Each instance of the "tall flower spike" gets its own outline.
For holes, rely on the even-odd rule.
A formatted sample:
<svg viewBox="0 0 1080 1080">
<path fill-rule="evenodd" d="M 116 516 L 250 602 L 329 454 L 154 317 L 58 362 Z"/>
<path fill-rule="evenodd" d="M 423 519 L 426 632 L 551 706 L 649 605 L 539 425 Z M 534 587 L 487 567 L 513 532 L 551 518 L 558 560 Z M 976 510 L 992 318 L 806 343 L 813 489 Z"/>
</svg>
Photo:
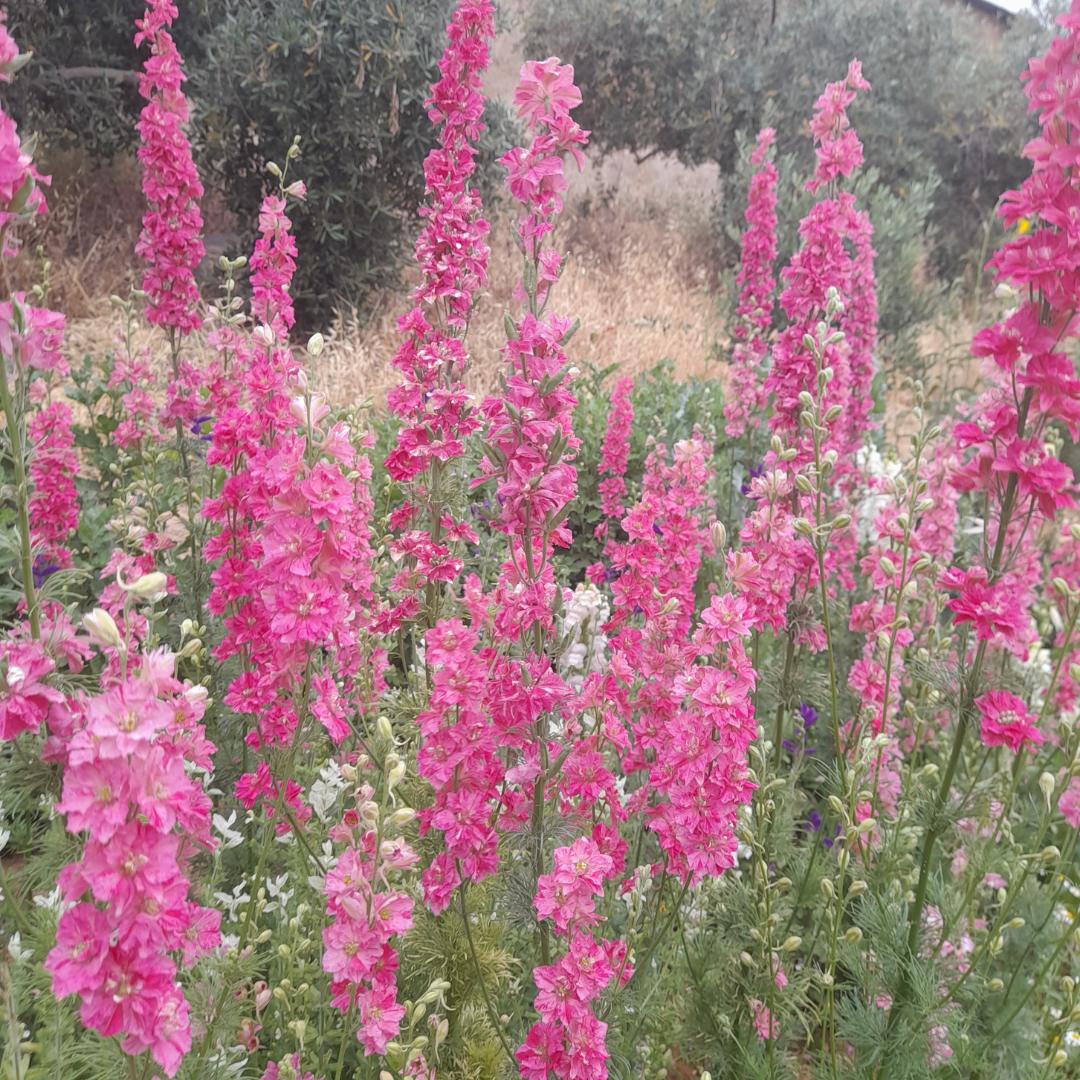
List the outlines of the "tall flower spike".
<svg viewBox="0 0 1080 1080">
<path fill-rule="evenodd" d="M 762 369 L 767 353 L 767 337 L 772 323 L 775 283 L 773 268 L 777 253 L 777 168 L 769 156 L 775 137 L 774 129 L 766 128 L 759 133 L 750 161 L 756 168 L 750 184 L 745 215 L 746 228 L 741 240 L 741 262 L 736 281 L 741 290 L 737 309 L 738 322 L 733 332 L 735 343 L 730 364 L 728 402 L 725 406 L 726 432 L 729 438 L 740 438 L 745 432 L 749 418 L 763 415 L 767 401 Z"/>
<path fill-rule="evenodd" d="M 182 61 L 169 30 L 179 11 L 172 0 L 151 0 L 142 19 L 136 21 L 135 47 L 149 43 L 151 51 L 139 81 L 139 92 L 146 101 L 137 126 L 141 141 L 137 156 L 142 166 L 142 188 L 148 203 L 136 252 L 147 261 L 142 287 L 148 295 L 147 316 L 151 322 L 185 335 L 202 325 L 195 272 L 205 253 L 201 237 L 203 221 L 198 203 L 204 194 L 184 128 L 190 113 L 182 88 L 185 78 Z"/>
<path fill-rule="evenodd" d="M 634 414 L 632 396 L 634 383 L 632 378 L 624 377 L 617 381 L 612 393 L 608 421 L 601 452 L 599 471 L 604 477 L 599 484 L 601 499 L 601 511 L 606 519 L 621 518 L 623 511 L 623 499 L 626 493 L 625 477 L 630 453 L 630 439 Z M 603 522 L 596 527 L 598 536 L 607 529 L 607 523 Z"/>
<path fill-rule="evenodd" d="M 799 225 L 801 246 L 781 275 L 785 286 L 780 301 L 789 323 L 776 342 L 766 388 L 773 397 L 772 430 L 800 451 L 796 465 L 806 462 L 808 433 L 800 418 L 803 410 L 799 394 L 815 390 L 816 362 L 804 341 L 826 313 L 828 289 L 835 288 L 846 306 L 857 291 L 862 295 L 869 284 L 867 270 L 869 223 L 856 207 L 852 193 L 840 190 L 816 203 Z M 857 61 L 852 61 L 845 79 L 828 85 L 816 104 L 811 129 L 815 138 L 817 163 L 814 175 L 805 187 L 812 193 L 834 190 L 838 182 L 851 176 L 862 162 L 862 146 L 846 114 L 858 91 L 870 90 Z M 824 406 L 840 405 L 842 418 L 853 396 L 851 341 L 829 344 L 823 363 L 834 371 Z M 840 450 L 849 444 L 839 438 L 840 426 L 836 425 L 827 447 Z M 863 315 L 870 310 L 868 300 L 857 323 L 865 343 L 871 332 L 863 326 Z M 858 270 L 847 245 L 853 240 L 861 256 Z M 860 366 L 860 392 L 865 381 L 865 372 Z M 847 333 L 849 328 L 841 321 L 840 329 Z"/>
<path fill-rule="evenodd" d="M 455 521 L 442 502 L 442 475 L 450 462 L 463 456 L 465 439 L 481 425 L 464 381 L 469 359 L 464 339 L 476 298 L 485 284 L 489 251 L 486 240 L 489 229 L 477 188 L 469 186 L 475 169 L 476 142 L 484 129 L 482 77 L 488 65 L 494 28 L 491 0 L 460 0 L 447 28 L 448 44 L 438 66 L 442 77 L 432 85 L 427 104 L 429 118 L 438 131 L 438 143 L 423 163 L 427 201 L 419 211 L 424 224 L 413 251 L 422 279 L 413 296 L 416 305 L 397 324 L 403 339 L 393 361 L 403 380 L 388 396 L 389 409 L 402 421 L 395 448 L 385 461 L 388 473 L 396 482 L 410 485 L 410 496 L 392 517 L 393 528 L 406 530 L 393 549 L 404 565 L 393 585 L 398 598 L 387 624 L 399 624 L 419 614 L 419 595 L 454 580 L 461 569 L 460 544 L 476 538 L 467 524 Z"/>
</svg>

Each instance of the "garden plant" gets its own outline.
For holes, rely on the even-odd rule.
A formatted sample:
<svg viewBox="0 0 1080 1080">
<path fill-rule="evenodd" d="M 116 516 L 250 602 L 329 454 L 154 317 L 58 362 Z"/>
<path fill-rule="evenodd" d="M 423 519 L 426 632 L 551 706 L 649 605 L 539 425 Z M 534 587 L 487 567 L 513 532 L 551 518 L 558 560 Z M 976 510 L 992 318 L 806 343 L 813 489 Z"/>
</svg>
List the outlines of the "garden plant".
<svg viewBox="0 0 1080 1080">
<path fill-rule="evenodd" d="M 579 359 L 575 314 L 560 306 L 569 171 L 588 165 L 573 66 L 556 57 L 525 62 L 513 100 L 521 145 L 502 148 L 506 190 L 497 215 L 482 204 L 480 143 L 496 12 L 492 0 L 457 0 L 425 108 L 429 123 L 410 310 L 402 312 L 388 400 L 333 408 L 320 381 L 321 334 L 299 342 L 291 286 L 299 255 L 292 220 L 308 194 L 303 131 L 270 154 L 253 250 L 220 258 L 213 296 L 202 287 L 204 189 L 193 158 L 174 0 L 151 0 L 131 31 L 144 57 L 137 151 L 147 209 L 136 251 L 142 287 L 114 300 L 116 344 L 106 355 L 70 356 L 43 266 L 39 283 L 0 302 L 0 524 L 0 1076 L 5 1080 L 405 1080 L 812 1077 L 1037 1077 L 1080 1075 L 1080 640 L 1080 514 L 1063 450 L 1080 432 L 1080 0 L 1022 78 L 1038 134 L 1022 148 L 1026 178 L 997 203 L 1005 239 L 989 257 L 994 316 L 972 337 L 965 393 L 881 377 L 874 227 L 859 194 L 864 149 L 848 114 L 874 89 L 856 58 L 805 107 L 817 154 L 791 259 L 779 265 L 780 165 L 770 127 L 752 141 L 732 323 L 716 378 L 686 390 L 663 366 L 636 380 Z M 52 196 L 28 135 L 0 108 L 0 258 L 13 281 Z M 508 298 L 499 386 L 483 398 L 471 391 L 469 323 L 491 296 L 489 238 L 511 229 L 522 267 Z M 0 18 L 0 96 L 28 61 Z"/>
</svg>

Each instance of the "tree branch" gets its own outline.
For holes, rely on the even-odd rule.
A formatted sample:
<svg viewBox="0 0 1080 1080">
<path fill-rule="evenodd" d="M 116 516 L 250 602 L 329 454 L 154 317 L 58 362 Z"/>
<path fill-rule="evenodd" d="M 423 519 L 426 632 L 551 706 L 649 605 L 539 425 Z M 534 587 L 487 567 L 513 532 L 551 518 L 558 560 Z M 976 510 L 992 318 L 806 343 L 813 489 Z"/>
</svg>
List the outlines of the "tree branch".
<svg viewBox="0 0 1080 1080">
<path fill-rule="evenodd" d="M 132 70 L 92 66 L 57 67 L 56 72 L 60 78 L 68 81 L 86 79 L 101 78 L 115 82 L 137 84 L 139 79 L 139 73 Z"/>
</svg>

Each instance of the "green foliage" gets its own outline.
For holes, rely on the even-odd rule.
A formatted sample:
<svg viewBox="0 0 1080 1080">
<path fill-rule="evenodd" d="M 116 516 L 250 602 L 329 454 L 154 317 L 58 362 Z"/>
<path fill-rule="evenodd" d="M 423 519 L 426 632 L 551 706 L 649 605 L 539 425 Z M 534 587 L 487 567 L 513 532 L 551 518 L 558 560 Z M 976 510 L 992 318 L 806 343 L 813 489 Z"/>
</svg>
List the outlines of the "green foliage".
<svg viewBox="0 0 1080 1080">
<path fill-rule="evenodd" d="M 324 322 L 335 299 L 355 300 L 372 286 L 384 284 L 415 230 L 414 208 L 423 195 L 422 161 L 434 141 L 423 103 L 434 76 L 452 3 L 446 0 L 424 3 L 342 0 L 300 5 L 291 0 L 225 0 L 223 13 L 206 45 L 206 62 L 192 71 L 192 95 L 196 102 L 203 161 L 245 228 L 251 229 L 265 185 L 265 162 L 281 156 L 296 134 L 301 136 L 302 158 L 298 171 L 308 185 L 309 197 L 294 226 L 301 258 L 293 293 L 300 302 L 301 316 Z M 488 122 L 500 127 L 498 110 L 490 108 Z"/>
<path fill-rule="evenodd" d="M 579 120 L 594 131 L 594 144 L 606 149 L 626 148 L 641 157 L 660 151 L 691 165 L 712 160 L 729 174 L 737 159 L 737 133 L 761 127 L 767 112 L 776 120 L 780 153 L 796 152 L 805 168 L 810 159 L 809 108 L 827 82 L 841 78 L 851 57 L 858 57 L 874 90 L 854 106 L 851 117 L 866 147 L 866 156 L 895 195 L 911 194 L 932 175 L 940 178 L 932 206 L 939 264 L 955 268 L 1001 191 L 1015 185 L 1028 171 L 1016 155 L 1032 130 L 1018 78 L 1027 56 L 1039 50 L 1049 31 L 1032 16 L 1017 17 L 999 42 L 992 23 L 957 4 L 933 0 L 788 0 L 717 3 L 712 0 L 558 0 L 533 6 L 526 24 L 526 52 L 556 53 L 573 62 L 584 99 Z"/>
<path fill-rule="evenodd" d="M 300 256 L 293 291 L 301 323 L 327 325 L 333 302 L 360 304 L 371 289 L 391 283 L 416 231 L 415 209 L 424 194 L 422 162 L 435 140 L 424 106 L 443 46 L 452 0 L 327 0 L 301 4 L 291 0 L 199 0 L 181 5 L 174 36 L 185 60 L 193 119 L 189 132 L 206 188 L 223 195 L 236 222 L 241 250 L 248 250 L 256 230 L 259 204 L 268 186 L 266 162 L 283 159 L 295 136 L 301 136 L 302 160 L 297 171 L 311 193 L 293 223 Z M 144 56 L 132 43 L 138 5 L 112 0 L 32 0 L 13 11 L 12 31 L 37 59 L 13 85 L 15 117 L 45 137 L 44 153 L 77 145 L 95 160 L 131 150 L 141 101 L 134 81 Z M 490 190 L 494 177 L 493 160 L 517 137 L 505 109 L 489 103 L 478 183 Z"/>
<path fill-rule="evenodd" d="M 664 360 L 636 378 L 632 398 L 634 417 L 626 479 L 628 491 L 623 504 L 629 508 L 638 496 L 648 451 L 656 441 L 669 445 L 690 437 L 697 428 L 712 440 L 716 451 L 723 445 L 723 393 L 720 381 L 713 379 L 676 379 L 672 362 Z M 574 431 L 582 443 L 577 455 L 578 493 L 567 522 L 576 541 L 563 561 L 570 584 L 582 579 L 586 567 L 601 559 L 604 542 L 594 537 L 596 527 L 601 521 L 599 485 L 599 466 L 610 406 L 610 382 L 616 367 L 599 368 L 590 364 L 573 384 L 578 403 L 574 415 Z M 718 471 L 714 496 L 718 509 L 728 504 L 729 488 L 727 477 Z"/>
<path fill-rule="evenodd" d="M 920 367 L 926 356 L 917 336 L 943 309 L 945 292 L 928 264 L 927 254 L 935 245 L 936 230 L 931 221 L 940 180 L 933 174 L 906 187 L 895 187 L 876 166 L 859 172 L 852 187 L 859 206 L 869 213 L 874 230 L 875 268 L 878 299 L 879 365 L 891 385 L 899 384 L 899 375 L 921 374 Z M 736 137 L 739 153 L 734 175 L 725 181 L 724 196 L 713 207 L 721 264 L 732 268 L 726 273 L 724 295 L 729 325 L 733 323 L 738 295 L 735 279 L 744 222 L 745 199 L 753 169 L 749 156 L 754 144 L 750 132 L 739 132 Z M 810 174 L 797 154 L 788 151 L 777 158 L 777 222 L 778 255 L 776 269 L 780 292 L 784 287 L 779 275 L 799 246 L 798 226 L 815 200 L 804 188 Z M 771 109 L 764 121 L 773 124 Z"/>
<path fill-rule="evenodd" d="M 34 52 L 34 61 L 4 91 L 5 103 L 20 124 L 41 134 L 49 151 L 77 147 L 94 160 L 105 160 L 135 147 L 135 124 L 142 102 L 137 90 L 137 73 L 141 65 L 141 55 L 134 45 L 134 19 L 141 14 L 142 4 L 128 0 L 22 0 L 8 7 L 10 28 L 22 49 Z M 181 4 L 174 35 L 189 70 L 203 59 L 203 45 L 223 10 L 223 0 L 186 0 Z"/>
</svg>

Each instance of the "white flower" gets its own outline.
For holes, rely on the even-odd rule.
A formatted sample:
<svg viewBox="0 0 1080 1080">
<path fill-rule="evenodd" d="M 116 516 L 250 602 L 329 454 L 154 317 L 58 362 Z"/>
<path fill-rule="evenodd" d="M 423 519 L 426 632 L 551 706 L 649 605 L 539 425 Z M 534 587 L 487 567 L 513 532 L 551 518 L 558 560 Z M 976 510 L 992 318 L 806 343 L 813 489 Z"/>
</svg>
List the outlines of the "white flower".
<svg viewBox="0 0 1080 1080">
<path fill-rule="evenodd" d="M 48 894 L 34 895 L 33 902 L 35 906 L 42 909 L 56 912 L 60 912 L 64 905 L 60 888 L 58 886 Z"/>
<path fill-rule="evenodd" d="M 346 783 L 336 762 L 331 762 L 320 771 L 320 778 L 313 783 L 309 791 L 309 802 L 320 820 L 326 821 L 336 805 L 338 796 L 346 787 Z"/>
<path fill-rule="evenodd" d="M 607 600 L 597 587 L 591 583 L 579 583 L 573 592 L 565 591 L 560 630 L 563 646 L 558 666 L 569 685 L 579 690 L 587 674 L 605 671 L 607 664 L 606 652 L 607 640 L 601 629 L 611 616 Z"/>
<path fill-rule="evenodd" d="M 218 903 L 228 914 L 229 921 L 236 922 L 240 906 L 250 902 L 250 895 L 244 891 L 246 885 L 242 882 L 235 886 L 231 895 L 220 891 L 214 894 L 214 898 Z"/>
<path fill-rule="evenodd" d="M 221 836 L 223 847 L 227 849 L 241 845 L 244 841 L 244 835 L 232 827 L 235 823 L 237 815 L 235 809 L 226 820 L 221 814 L 214 814 L 212 818 L 213 829 Z"/>
<path fill-rule="evenodd" d="M 20 933 L 16 931 L 10 937 L 8 941 L 8 952 L 12 959 L 16 963 L 23 963 L 31 959 L 33 955 L 33 951 L 29 949 L 25 949 L 21 947 L 21 937 Z"/>
<path fill-rule="evenodd" d="M 295 891 L 285 889 L 289 879 L 287 872 L 274 879 L 266 878 L 266 890 L 272 901 L 267 904 L 264 910 L 269 913 L 286 908 Z"/>
</svg>

